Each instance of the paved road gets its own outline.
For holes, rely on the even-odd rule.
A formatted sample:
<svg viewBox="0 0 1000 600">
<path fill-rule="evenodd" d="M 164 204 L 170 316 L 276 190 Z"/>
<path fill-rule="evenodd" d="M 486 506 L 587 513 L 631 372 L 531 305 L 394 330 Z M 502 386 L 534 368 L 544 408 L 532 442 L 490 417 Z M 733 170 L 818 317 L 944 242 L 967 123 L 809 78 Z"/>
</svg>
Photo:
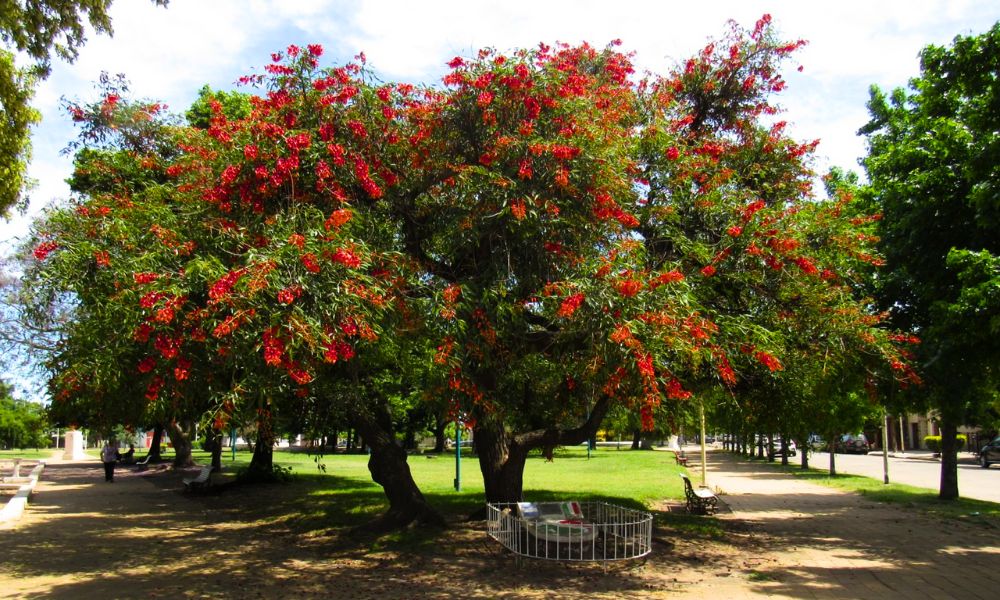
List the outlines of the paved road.
<svg viewBox="0 0 1000 600">
<path fill-rule="evenodd" d="M 1000 503 L 1000 465 L 995 465 L 983 470 L 976 462 L 973 454 L 964 452 L 959 455 L 958 475 L 960 496 Z M 906 457 L 889 457 L 889 477 L 891 483 L 900 483 L 937 490 L 940 482 L 940 461 L 932 458 L 929 452 L 907 453 Z M 861 475 L 881 479 L 883 475 L 883 455 L 879 452 L 864 455 L 836 454 L 836 467 L 838 472 Z M 829 464 L 829 453 L 815 453 L 810 456 L 810 467 L 826 468 Z M 799 461 L 800 457 L 790 457 L 790 461 Z"/>
</svg>

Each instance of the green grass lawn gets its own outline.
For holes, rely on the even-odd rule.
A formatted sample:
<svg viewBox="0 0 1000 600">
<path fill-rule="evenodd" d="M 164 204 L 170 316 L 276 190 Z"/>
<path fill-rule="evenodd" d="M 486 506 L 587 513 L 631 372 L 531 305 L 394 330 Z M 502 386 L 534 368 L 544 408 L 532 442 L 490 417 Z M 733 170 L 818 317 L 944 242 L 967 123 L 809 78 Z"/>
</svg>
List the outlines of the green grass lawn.
<svg viewBox="0 0 1000 600">
<path fill-rule="evenodd" d="M 0 460 L 9 460 L 13 458 L 20 458 L 32 460 L 45 459 L 49 459 L 52 455 L 54 449 L 48 448 L 50 449 L 38 449 L 40 450 L 30 449 L 0 450 Z"/>
<path fill-rule="evenodd" d="M 524 476 L 524 498 L 529 501 L 562 500 L 602 500 L 637 509 L 649 509 L 659 500 L 683 498 L 682 481 L 676 474 L 680 469 L 669 452 L 595 449 L 588 460 L 586 447 L 556 449 L 552 462 L 535 453 L 528 458 Z M 301 451 L 275 450 L 274 464 L 291 469 L 295 476 L 291 482 L 295 490 L 276 505 L 261 504 L 262 518 L 278 521 L 295 521 L 299 529 L 312 530 L 357 525 L 377 516 L 388 507 L 381 487 L 373 482 L 367 467 L 368 456 L 364 454 L 336 454 L 317 457 Z M 463 454 L 461 462 L 462 491 L 454 491 L 455 465 L 454 452 L 438 455 L 410 455 L 408 462 L 415 481 L 429 502 L 449 518 L 461 518 L 481 507 L 484 500 L 484 487 L 477 457 Z M 717 535 L 720 529 L 713 518 L 656 513 L 657 521 L 697 534 Z M 238 451 L 234 460 L 228 451 L 223 454 L 224 471 L 234 471 L 249 464 L 251 452 Z M 211 460 L 207 452 L 197 451 L 193 454 L 197 463 L 206 464 Z"/>
</svg>

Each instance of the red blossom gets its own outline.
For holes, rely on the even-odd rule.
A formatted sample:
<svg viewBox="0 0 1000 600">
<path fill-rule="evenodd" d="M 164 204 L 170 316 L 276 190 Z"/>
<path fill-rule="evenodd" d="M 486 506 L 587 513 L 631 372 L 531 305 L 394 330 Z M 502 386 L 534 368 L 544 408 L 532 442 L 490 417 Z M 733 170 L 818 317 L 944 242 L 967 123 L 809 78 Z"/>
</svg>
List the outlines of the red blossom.
<svg viewBox="0 0 1000 600">
<path fill-rule="evenodd" d="M 732 386 L 736 384 L 736 378 L 735 373 L 728 360 L 725 356 L 720 356 L 717 368 L 720 377 L 725 384 L 729 386 Z"/>
<path fill-rule="evenodd" d="M 58 248 L 58 244 L 53 241 L 47 241 L 41 243 L 34 249 L 33 254 L 36 259 L 43 262 L 48 256 L 52 252 Z"/>
<path fill-rule="evenodd" d="M 133 273 L 133 279 L 136 284 L 147 284 L 155 281 L 159 278 L 159 274 L 148 272 L 139 272 L 137 273 Z"/>
<path fill-rule="evenodd" d="M 181 339 L 178 337 L 172 337 L 165 334 L 158 334 L 155 339 L 154 346 L 167 361 L 177 357 L 181 343 Z"/>
<path fill-rule="evenodd" d="M 340 327 L 345 336 L 349 337 L 353 337 L 358 335 L 359 329 L 357 324 L 353 318 L 347 317 L 341 322 Z"/>
<path fill-rule="evenodd" d="M 298 385 L 305 385 L 313 381 L 313 375 L 308 371 L 300 366 L 297 361 L 294 361 L 288 365 L 288 374 Z"/>
<path fill-rule="evenodd" d="M 137 368 L 138 371 L 143 374 L 148 373 L 154 369 L 156 365 L 156 359 L 151 356 L 146 356 L 138 363 Z"/>
<path fill-rule="evenodd" d="M 532 165 L 530 160 L 525 159 L 520 162 L 518 173 L 518 178 L 527 180 L 533 178 L 533 170 Z"/>
<path fill-rule="evenodd" d="M 265 363 L 271 366 L 280 366 L 283 362 L 285 351 L 285 345 L 282 339 L 276 335 L 277 331 L 275 326 L 264 331 L 262 335 L 262 343 Z"/>
<path fill-rule="evenodd" d="M 461 294 L 461 287 L 458 285 L 450 285 L 443 290 L 442 295 L 444 299 L 447 303 L 452 304 L 457 301 Z"/>
<path fill-rule="evenodd" d="M 658 286 L 682 281 L 684 278 L 683 274 L 676 270 L 671 270 L 660 275 L 649 282 L 650 289 L 654 289 Z"/>
<path fill-rule="evenodd" d="M 768 368 L 772 372 L 782 370 L 783 366 L 777 358 L 770 354 L 764 351 L 757 351 L 754 356 L 757 360 Z"/>
<path fill-rule="evenodd" d="M 149 384 L 146 391 L 145 398 L 150 401 L 154 401 L 158 398 L 160 390 L 164 384 L 162 378 L 158 376 L 154 376 L 152 380 Z"/>
<path fill-rule="evenodd" d="M 133 333 L 133 337 L 136 341 L 144 343 L 148 342 L 150 335 L 153 331 L 153 328 L 148 323 L 143 323 L 136 328 Z"/>
<path fill-rule="evenodd" d="M 618 280 L 613 284 L 618 293 L 625 297 L 633 297 L 639 293 L 643 288 L 643 284 L 637 280 L 628 278 Z"/>
<path fill-rule="evenodd" d="M 735 225 L 728 228 L 727 231 L 728 235 L 734 237 L 738 237 L 742 234 L 743 228 Z"/>
<path fill-rule="evenodd" d="M 712 265 L 708 265 L 701 269 L 701 273 L 706 277 L 710 277 L 714 275 L 717 271 L 716 267 Z"/>
<path fill-rule="evenodd" d="M 301 256 L 300 260 L 305 268 L 312 273 L 319 273 L 321 270 L 321 268 L 314 253 L 306 253 Z"/>
<path fill-rule="evenodd" d="M 517 199 L 511 202 L 510 207 L 511 214 L 519 221 L 524 219 L 526 215 L 526 207 L 524 201 L 520 199 Z"/>
<path fill-rule="evenodd" d="M 348 209 L 339 209 L 332 212 L 327 220 L 325 221 L 324 226 L 327 231 L 340 227 L 351 220 L 353 213 Z"/>
<path fill-rule="evenodd" d="M 672 146 L 667 149 L 665 154 L 668 159 L 673 161 L 678 159 L 680 154 L 679 150 L 676 147 Z"/>
<path fill-rule="evenodd" d="M 181 356 L 177 361 L 174 371 L 174 376 L 177 381 L 182 381 L 188 379 L 190 369 L 192 364 L 190 360 Z"/>
<path fill-rule="evenodd" d="M 562 317 L 567 318 L 571 317 L 582 304 L 585 298 L 584 294 L 580 293 L 576 293 L 566 298 L 561 304 L 556 314 L 557 317 Z"/>
<path fill-rule="evenodd" d="M 292 286 L 280 290 L 277 296 L 278 301 L 282 304 L 289 305 L 293 303 L 302 293 L 303 291 L 301 286 Z"/>
<path fill-rule="evenodd" d="M 678 400 L 684 400 L 689 399 L 692 395 L 690 391 L 685 390 L 680 382 L 676 377 L 673 377 L 667 382 L 665 391 L 668 398 Z"/>
<path fill-rule="evenodd" d="M 350 249 L 340 248 L 332 255 L 331 259 L 349 268 L 354 269 L 360 266 L 361 262 L 359 258 Z"/>
</svg>

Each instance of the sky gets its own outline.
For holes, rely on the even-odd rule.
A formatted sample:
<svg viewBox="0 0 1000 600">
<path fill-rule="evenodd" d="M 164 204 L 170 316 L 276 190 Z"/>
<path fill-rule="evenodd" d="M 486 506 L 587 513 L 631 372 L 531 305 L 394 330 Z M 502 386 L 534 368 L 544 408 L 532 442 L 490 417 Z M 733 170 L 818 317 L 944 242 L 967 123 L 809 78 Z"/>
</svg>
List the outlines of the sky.
<svg viewBox="0 0 1000 600">
<path fill-rule="evenodd" d="M 820 139 L 815 166 L 822 173 L 832 165 L 859 171 L 858 160 L 865 152 L 864 140 L 855 133 L 867 120 L 866 102 L 870 84 L 886 88 L 902 86 L 919 72 L 918 53 L 927 44 L 947 45 L 957 35 L 975 35 L 988 30 L 1000 17 L 998 0 L 896 0 L 821 2 L 799 0 L 683 2 L 672 0 L 506 0 L 502 2 L 466 0 L 171 0 L 166 9 L 142 0 L 120 0 L 111 7 L 114 37 L 91 34 L 74 64 L 55 62 L 51 77 L 40 85 L 34 102 L 44 120 L 33 132 L 33 157 L 28 174 L 38 182 L 27 214 L 0 223 L 0 253 L 8 252 L 44 208 L 67 198 L 71 159 L 60 152 L 76 135 L 70 119 L 61 111 L 60 98 L 84 101 L 96 99 L 94 84 L 102 71 L 126 74 L 134 96 L 163 102 L 182 113 L 205 83 L 216 89 L 232 89 L 240 75 L 260 72 L 272 53 L 290 45 L 323 44 L 325 65 L 341 64 L 364 51 L 369 65 L 385 80 L 432 84 L 439 82 L 453 56 L 472 56 L 482 46 L 506 50 L 559 41 L 570 43 L 588 42 L 599 47 L 620 38 L 623 50 L 634 51 L 637 69 L 662 73 L 725 33 L 730 18 L 747 28 L 768 12 L 782 38 L 809 42 L 786 66 L 787 90 L 778 97 L 791 134 L 801 140 Z"/>
</svg>

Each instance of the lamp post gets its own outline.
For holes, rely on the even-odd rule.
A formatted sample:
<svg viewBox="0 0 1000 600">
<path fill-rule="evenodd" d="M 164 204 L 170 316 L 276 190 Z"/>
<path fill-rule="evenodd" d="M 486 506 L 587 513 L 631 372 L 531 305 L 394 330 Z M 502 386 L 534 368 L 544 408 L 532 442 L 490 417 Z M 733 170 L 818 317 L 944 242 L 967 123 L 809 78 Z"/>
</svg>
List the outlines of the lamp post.
<svg viewBox="0 0 1000 600">
<path fill-rule="evenodd" d="M 458 419 L 456 422 L 456 464 L 455 462 L 456 475 L 454 481 L 454 485 L 455 491 L 460 492 L 461 490 L 461 438 L 462 422 Z"/>
</svg>

